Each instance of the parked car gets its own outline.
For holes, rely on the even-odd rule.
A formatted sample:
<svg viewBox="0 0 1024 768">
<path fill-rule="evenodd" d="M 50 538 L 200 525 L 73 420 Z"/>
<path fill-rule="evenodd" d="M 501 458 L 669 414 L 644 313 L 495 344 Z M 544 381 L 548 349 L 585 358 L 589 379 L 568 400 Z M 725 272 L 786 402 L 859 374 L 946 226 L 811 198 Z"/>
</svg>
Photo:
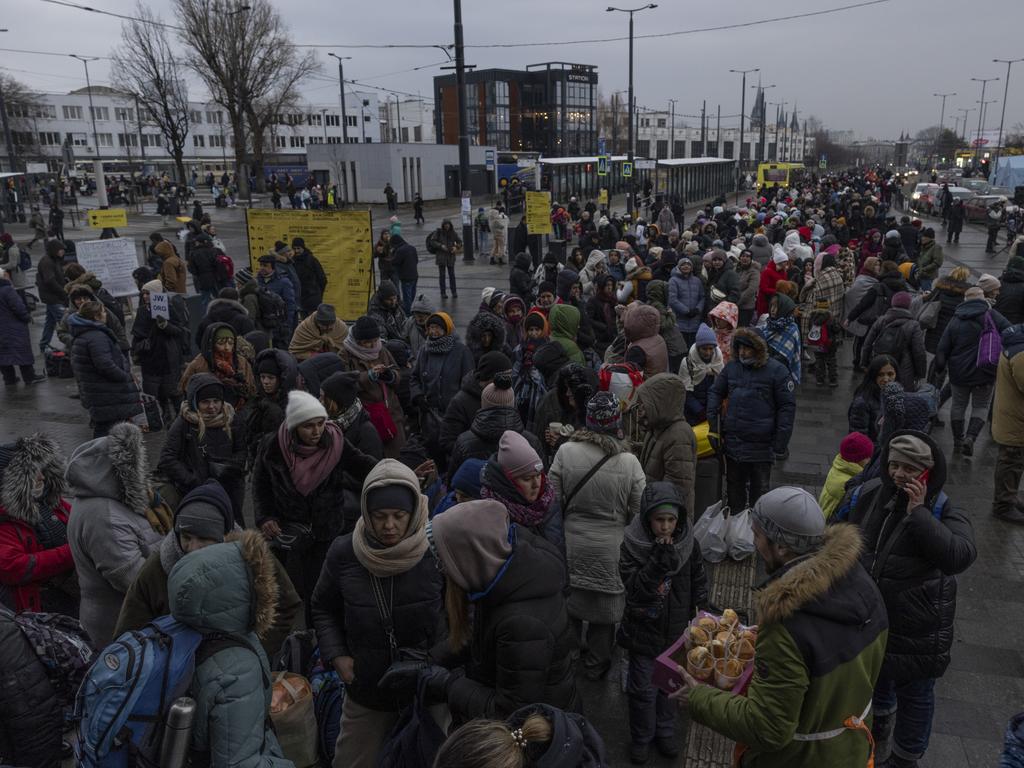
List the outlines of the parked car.
<svg viewBox="0 0 1024 768">
<path fill-rule="evenodd" d="M 976 195 L 987 195 L 991 193 L 991 185 L 985 180 L 981 178 L 963 178 L 958 182 L 958 186 L 968 189 Z"/>
<path fill-rule="evenodd" d="M 923 211 L 930 213 L 933 206 L 937 203 L 939 190 L 941 189 L 940 184 L 930 183 L 919 183 L 915 187 L 911 197 L 911 206 L 914 210 Z"/>
<path fill-rule="evenodd" d="M 986 220 L 989 207 L 996 202 L 1007 202 L 1007 197 L 1000 195 L 976 195 L 968 200 L 964 205 L 965 209 L 965 219 L 969 222 Z"/>
</svg>

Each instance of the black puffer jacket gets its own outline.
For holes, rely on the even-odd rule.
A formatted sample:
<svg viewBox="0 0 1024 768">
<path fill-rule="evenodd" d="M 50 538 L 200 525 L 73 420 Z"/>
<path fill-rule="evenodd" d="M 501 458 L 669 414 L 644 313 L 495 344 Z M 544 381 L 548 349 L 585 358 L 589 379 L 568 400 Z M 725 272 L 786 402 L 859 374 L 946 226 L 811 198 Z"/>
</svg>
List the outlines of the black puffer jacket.
<svg viewBox="0 0 1024 768">
<path fill-rule="evenodd" d="M 187 257 L 188 269 L 192 274 L 194 283 L 197 290 L 214 290 L 217 286 L 217 252 L 211 238 L 205 234 L 196 238 Z"/>
<path fill-rule="evenodd" d="M 927 360 L 924 342 L 924 332 L 919 323 L 908 309 L 891 307 L 873 323 L 865 338 L 862 350 L 860 364 L 866 368 L 877 354 L 891 354 L 898 362 L 897 372 L 898 379 L 907 391 L 916 391 L 918 380 L 925 379 Z M 886 337 L 886 331 L 891 328 L 897 329 L 897 349 L 884 349 L 876 342 Z"/>
<path fill-rule="evenodd" d="M 707 605 L 707 580 L 699 545 L 694 539 L 685 514 L 680 515 L 671 545 L 656 544 L 649 520 L 650 511 L 661 505 L 668 504 L 680 507 L 685 503 L 674 484 L 663 480 L 647 484 L 641 500 L 641 512 L 626 528 L 620 550 L 619 570 L 626 592 L 626 606 L 618 632 L 618 645 L 637 654 L 655 657 L 680 637 L 696 608 Z"/>
<path fill-rule="evenodd" d="M 61 763 L 61 726 L 63 722 L 62 710 L 46 671 L 25 635 L 14 621 L 14 613 L 0 606 L 0 762 L 10 765 L 37 768 L 58 768 Z"/>
<path fill-rule="evenodd" d="M 530 255 L 526 253 L 520 253 L 515 256 L 514 265 L 509 277 L 511 293 L 520 297 L 528 307 L 532 305 L 534 299 L 533 292 L 533 280 L 530 268 L 531 260 Z"/>
<path fill-rule="evenodd" d="M 197 349 L 202 347 L 205 332 L 207 327 L 216 322 L 226 323 L 230 326 L 239 334 L 243 334 L 253 330 L 254 322 L 245 306 L 238 301 L 222 298 L 218 298 L 211 301 L 207 307 L 206 314 L 198 323 L 194 338 Z"/>
<path fill-rule="evenodd" d="M 898 271 L 891 271 L 881 275 L 878 280 L 878 284 L 864 294 L 857 306 L 848 313 L 848 319 L 851 323 L 866 312 L 870 318 L 872 308 L 880 314 L 890 306 L 891 298 L 895 293 L 909 290 L 907 283 Z"/>
<path fill-rule="evenodd" d="M 344 371 L 344 366 L 338 354 L 327 352 L 317 354 L 299 363 L 297 367 L 302 383 L 302 388 L 315 397 L 320 397 L 320 383 L 334 373 Z"/>
<path fill-rule="evenodd" d="M 995 371 L 986 371 L 977 367 L 977 359 L 980 339 L 983 332 L 986 314 L 991 312 L 991 318 L 1000 334 L 1011 325 L 1006 318 L 993 310 L 985 299 L 973 299 L 964 302 L 958 307 L 946 328 L 938 345 L 934 362 L 937 371 L 948 370 L 950 382 L 956 386 L 971 387 L 984 386 L 993 384 L 996 377 Z"/>
<path fill-rule="evenodd" d="M 190 350 L 187 319 L 182 316 L 178 307 L 172 302 L 170 306 L 170 319 L 162 326 L 151 316 L 150 311 L 144 304 L 140 305 L 136 313 L 131 332 L 131 353 L 134 360 L 140 367 L 143 374 L 149 376 L 180 375 L 186 355 Z"/>
<path fill-rule="evenodd" d="M 1001 285 L 999 295 L 993 308 L 1004 316 L 1011 324 L 1015 325 L 1024 322 L 1024 269 L 1009 267 L 1000 275 Z"/>
<path fill-rule="evenodd" d="M 463 377 L 459 392 L 450 400 L 444 414 L 439 437 L 439 446 L 446 453 L 450 452 L 459 436 L 471 426 L 475 415 L 480 409 L 480 401 L 482 390 L 474 369 Z"/>
<path fill-rule="evenodd" d="M 94 422 L 110 422 L 126 420 L 141 412 L 140 396 L 125 355 L 121 352 L 115 336 L 106 325 L 94 322 L 75 314 L 68 319 L 73 341 L 71 352 L 71 362 L 73 371 L 78 383 L 82 404 L 89 412 Z"/>
<path fill-rule="evenodd" d="M 288 398 L 288 393 L 295 388 L 298 374 L 295 358 L 283 350 L 277 349 L 265 349 L 257 355 L 254 367 L 258 370 L 259 363 L 266 359 L 274 359 L 280 372 L 278 390 L 272 395 L 267 395 L 263 390 L 257 372 L 257 397 L 249 403 L 245 411 L 247 450 L 250 461 L 253 460 L 264 435 L 274 432 L 283 424 Z"/>
<path fill-rule="evenodd" d="M 539 455 L 543 455 L 543 445 L 531 432 L 526 431 L 518 411 L 513 407 L 502 406 L 480 410 L 474 417 L 470 429 L 463 432 L 455 442 L 448 467 L 450 481 L 454 474 L 465 460 L 472 458 L 487 459 L 497 451 L 501 436 L 507 429 L 523 435 Z"/>
<path fill-rule="evenodd" d="M 501 719 L 526 704 L 545 703 L 567 711 L 579 711 L 581 704 L 576 691 L 573 652 L 576 644 L 562 591 L 564 565 L 555 546 L 517 525 L 515 549 L 504 574 L 485 596 L 474 602 L 474 616 L 471 643 L 471 662 L 466 665 L 466 675 L 451 684 L 448 693 L 448 703 L 456 719 L 461 721 L 479 717 Z"/>
<path fill-rule="evenodd" d="M 307 248 L 295 255 L 292 263 L 301 285 L 301 309 L 304 314 L 314 313 L 323 299 L 323 293 L 327 284 L 327 278 L 320 262 Z"/>
<path fill-rule="evenodd" d="M 920 432 L 898 431 L 893 436 L 910 434 L 930 444 L 935 464 L 930 473 L 924 505 L 908 510 L 905 494 L 895 488 L 887 472 L 862 486 L 848 520 L 860 528 L 865 543 L 862 563 L 875 580 L 885 601 L 890 625 L 883 675 L 894 678 L 899 682 L 941 677 L 950 662 L 950 649 L 953 642 L 957 584 L 954 576 L 966 570 L 975 560 L 977 554 L 970 520 L 947 499 L 935 515 L 936 499 L 946 480 L 946 463 L 942 452 L 930 437 Z M 886 444 L 881 453 L 881 467 L 888 466 L 888 448 Z"/>
</svg>

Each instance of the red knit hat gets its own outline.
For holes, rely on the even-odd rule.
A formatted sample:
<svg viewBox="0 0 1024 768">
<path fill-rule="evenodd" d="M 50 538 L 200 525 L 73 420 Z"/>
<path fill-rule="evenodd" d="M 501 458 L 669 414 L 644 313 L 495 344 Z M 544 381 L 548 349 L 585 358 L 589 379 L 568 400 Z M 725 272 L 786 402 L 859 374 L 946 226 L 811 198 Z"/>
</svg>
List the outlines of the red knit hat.
<svg viewBox="0 0 1024 768">
<path fill-rule="evenodd" d="M 874 449 L 874 445 L 870 438 L 859 432 L 853 432 L 844 437 L 840 444 L 840 456 L 845 460 L 850 462 L 857 463 L 868 459 L 872 456 Z"/>
</svg>

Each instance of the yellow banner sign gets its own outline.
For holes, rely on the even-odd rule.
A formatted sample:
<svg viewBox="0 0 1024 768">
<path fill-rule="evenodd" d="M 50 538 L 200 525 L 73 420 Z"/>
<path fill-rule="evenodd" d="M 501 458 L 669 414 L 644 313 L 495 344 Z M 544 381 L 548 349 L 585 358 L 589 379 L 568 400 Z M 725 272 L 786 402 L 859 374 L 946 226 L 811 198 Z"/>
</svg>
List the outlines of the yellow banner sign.
<svg viewBox="0 0 1024 768">
<path fill-rule="evenodd" d="M 105 228 L 122 227 L 127 226 L 127 213 L 126 209 L 104 209 L 100 210 L 88 210 L 88 223 L 91 228 Z"/>
<path fill-rule="evenodd" d="M 600 188 L 598 195 L 598 199 L 597 201 L 599 205 L 609 205 L 609 196 L 607 188 Z"/>
<path fill-rule="evenodd" d="M 307 249 L 319 260 L 328 279 L 323 301 L 334 306 L 338 317 L 352 322 L 365 313 L 373 288 L 372 258 L 373 254 L 372 217 L 369 211 L 315 211 L 260 209 L 248 209 L 246 214 L 250 264 L 254 274 L 258 269 L 258 256 L 273 251 L 276 240 L 291 244 L 293 237 L 303 237 Z"/>
<path fill-rule="evenodd" d="M 536 235 L 552 234 L 551 213 L 551 197 L 549 191 L 526 191 L 525 203 L 528 234 Z"/>
</svg>

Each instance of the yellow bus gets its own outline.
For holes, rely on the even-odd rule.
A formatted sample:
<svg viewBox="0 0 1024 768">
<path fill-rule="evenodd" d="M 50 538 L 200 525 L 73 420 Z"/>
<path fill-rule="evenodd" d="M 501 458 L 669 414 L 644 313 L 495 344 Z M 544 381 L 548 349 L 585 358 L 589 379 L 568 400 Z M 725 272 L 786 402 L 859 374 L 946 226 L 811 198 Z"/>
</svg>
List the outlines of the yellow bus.
<svg viewBox="0 0 1024 768">
<path fill-rule="evenodd" d="M 776 184 L 784 188 L 798 182 L 806 169 L 802 163 L 777 163 L 762 163 L 758 165 L 757 184 L 759 189 L 766 186 L 770 187 Z"/>
</svg>

